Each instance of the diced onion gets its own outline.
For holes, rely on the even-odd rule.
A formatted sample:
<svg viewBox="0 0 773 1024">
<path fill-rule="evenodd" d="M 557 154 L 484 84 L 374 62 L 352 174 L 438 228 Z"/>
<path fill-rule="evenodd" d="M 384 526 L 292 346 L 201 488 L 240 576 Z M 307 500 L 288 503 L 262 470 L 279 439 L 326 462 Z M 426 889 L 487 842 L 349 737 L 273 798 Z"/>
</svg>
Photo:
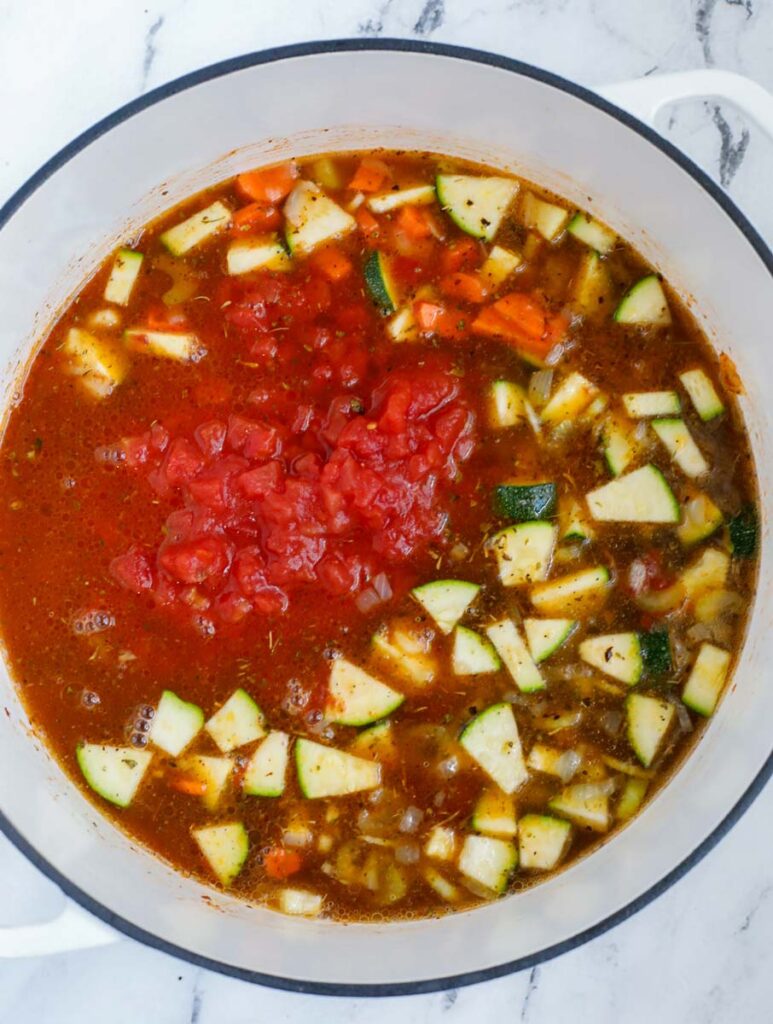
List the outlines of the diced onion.
<svg viewBox="0 0 773 1024">
<path fill-rule="evenodd" d="M 623 720 L 623 714 L 619 711 L 606 711 L 600 716 L 599 723 L 601 727 L 609 736 L 614 737 L 619 733 Z"/>
<path fill-rule="evenodd" d="M 362 613 L 366 613 L 381 604 L 382 600 L 376 591 L 373 587 L 368 587 L 357 595 L 355 602 L 357 609 Z"/>
<path fill-rule="evenodd" d="M 529 382 L 527 394 L 529 400 L 536 408 L 540 408 L 545 405 L 549 397 L 552 385 L 554 373 L 552 369 L 536 371 L 531 377 Z"/>
<path fill-rule="evenodd" d="M 401 833 L 413 833 L 417 831 L 423 819 L 424 815 L 423 811 L 419 808 L 415 806 L 411 806 L 406 809 L 401 818 L 399 823 L 398 828 Z"/>
<path fill-rule="evenodd" d="M 419 859 L 420 853 L 419 847 L 417 843 L 408 841 L 403 841 L 398 843 L 395 849 L 395 858 L 397 862 L 404 865 L 408 865 L 417 863 Z"/>
<path fill-rule="evenodd" d="M 449 778 L 455 775 L 459 769 L 459 761 L 456 755 L 452 755 L 439 763 L 438 767 L 438 771 L 440 775 L 446 778 Z"/>
<path fill-rule="evenodd" d="M 556 768 L 563 783 L 567 783 L 575 774 L 579 768 L 582 762 L 582 756 L 576 751 L 572 750 L 568 750 L 559 758 L 556 764 Z"/>
<path fill-rule="evenodd" d="M 377 594 L 382 601 L 388 601 L 392 596 L 393 592 L 388 578 L 385 573 L 380 573 L 372 579 L 372 585 Z"/>
<path fill-rule="evenodd" d="M 612 794 L 616 788 L 616 784 L 614 779 L 606 779 L 598 782 L 577 784 L 572 789 L 572 795 L 579 801 L 589 801 L 601 796 L 607 796 Z"/>
</svg>

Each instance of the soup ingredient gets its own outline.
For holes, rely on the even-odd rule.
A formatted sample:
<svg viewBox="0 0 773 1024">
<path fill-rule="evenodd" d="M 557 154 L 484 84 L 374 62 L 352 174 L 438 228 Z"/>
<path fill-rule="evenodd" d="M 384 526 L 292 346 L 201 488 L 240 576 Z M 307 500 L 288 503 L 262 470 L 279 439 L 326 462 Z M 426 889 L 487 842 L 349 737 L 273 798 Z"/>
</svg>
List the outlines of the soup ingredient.
<svg viewBox="0 0 773 1024">
<path fill-rule="evenodd" d="M 512 793 L 522 785 L 528 774 L 525 767 L 517 725 L 511 707 L 506 704 L 498 704 L 487 709 L 475 717 L 461 734 L 460 742 L 466 751 L 500 787 L 506 793 Z"/>
<path fill-rule="evenodd" d="M 246 831 L 241 823 L 234 822 L 195 829 L 191 833 L 214 874 L 223 886 L 229 886 L 242 869 L 249 853 L 249 841 Z"/>
<path fill-rule="evenodd" d="M 133 747 L 120 747 L 91 743 L 81 743 L 77 750 L 78 763 L 89 786 L 103 798 L 120 807 L 125 807 L 130 804 L 152 760 L 152 755 L 149 751 L 138 750 Z"/>
<path fill-rule="evenodd" d="M 674 705 L 663 699 L 644 694 L 634 693 L 629 696 L 626 701 L 627 730 L 631 745 L 642 764 L 647 767 L 652 763 L 665 736 L 672 725 L 676 714 Z"/>
<path fill-rule="evenodd" d="M 683 703 L 702 716 L 710 716 L 714 711 L 727 676 L 730 664 L 730 653 L 710 643 L 704 643 L 700 648 L 682 694 Z"/>
</svg>

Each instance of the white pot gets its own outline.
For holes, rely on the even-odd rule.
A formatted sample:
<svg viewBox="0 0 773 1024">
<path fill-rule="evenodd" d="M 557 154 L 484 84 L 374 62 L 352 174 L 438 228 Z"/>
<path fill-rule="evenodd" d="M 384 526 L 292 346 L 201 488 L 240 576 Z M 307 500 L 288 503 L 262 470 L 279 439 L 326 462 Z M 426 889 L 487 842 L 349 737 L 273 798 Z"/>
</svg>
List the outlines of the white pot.
<svg viewBox="0 0 773 1024">
<path fill-rule="evenodd" d="M 388 994 L 463 984 L 536 963 L 599 933 L 661 892 L 712 846 L 749 803 L 771 772 L 773 597 L 767 586 L 773 549 L 768 536 L 773 440 L 770 394 L 771 253 L 728 199 L 682 156 L 639 123 L 575 85 L 502 58 L 421 43 L 362 42 L 296 47 L 228 62 L 164 87 L 125 108 L 77 140 L 34 177 L 0 214 L 0 366 L 9 397 L 43 330 L 71 294 L 127 232 L 194 191 L 251 166 L 317 151 L 377 147 L 439 150 L 513 170 L 591 209 L 639 248 L 685 296 L 712 340 L 733 359 L 747 388 L 742 404 L 756 457 L 763 504 L 762 582 L 733 686 L 689 761 L 635 821 L 615 839 L 555 878 L 519 895 L 443 919 L 385 925 L 350 925 L 293 919 L 247 905 L 183 877 L 126 838 L 85 799 L 36 740 L 5 669 L 0 669 L 0 697 L 9 714 L 0 716 L 0 823 L 8 836 L 73 898 L 108 923 L 149 944 L 240 977 L 299 990 Z M 0 951 L 8 954 L 99 941 L 110 933 L 70 907 L 54 933 L 34 929 L 2 937 Z M 771 119 L 760 89 L 755 100 L 759 120 Z M 731 75 L 720 88 L 738 88 Z"/>
</svg>

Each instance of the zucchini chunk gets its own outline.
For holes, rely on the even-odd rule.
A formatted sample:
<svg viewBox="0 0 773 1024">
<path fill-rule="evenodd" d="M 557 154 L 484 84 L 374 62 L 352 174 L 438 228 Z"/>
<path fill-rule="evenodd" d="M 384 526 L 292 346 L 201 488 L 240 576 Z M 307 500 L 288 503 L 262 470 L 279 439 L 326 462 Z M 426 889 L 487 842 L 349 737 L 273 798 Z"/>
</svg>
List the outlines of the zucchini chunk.
<svg viewBox="0 0 773 1024">
<path fill-rule="evenodd" d="M 434 185 L 425 184 L 402 189 L 397 189 L 378 195 L 373 196 L 366 202 L 372 212 L 379 214 L 387 213 L 405 205 L 428 205 L 434 203 L 436 199 L 436 193 Z"/>
<path fill-rule="evenodd" d="M 366 285 L 372 299 L 381 312 L 386 315 L 394 313 L 397 308 L 398 302 L 397 288 L 389 269 L 387 256 L 378 251 L 374 251 L 365 263 L 363 272 Z"/>
<path fill-rule="evenodd" d="M 276 235 L 265 237 L 233 242 L 227 250 L 226 259 L 227 273 L 233 277 L 258 270 L 286 271 L 291 269 L 292 263 L 285 248 L 281 243 Z"/>
<path fill-rule="evenodd" d="M 206 354 L 206 350 L 202 345 L 195 333 L 185 332 L 169 332 L 150 330 L 141 327 L 125 330 L 124 336 L 127 346 L 137 352 L 148 353 L 159 358 L 180 362 L 199 362 Z"/>
<path fill-rule="evenodd" d="M 604 566 L 597 566 L 592 568 L 580 570 L 549 582 L 540 584 L 532 589 L 530 596 L 532 604 L 542 615 L 580 619 L 594 613 L 605 603 L 610 587 L 609 571 Z"/>
<path fill-rule="evenodd" d="M 182 256 L 193 248 L 198 246 L 230 226 L 232 214 L 230 209 L 219 200 L 193 215 L 174 227 L 164 232 L 160 237 L 161 243 L 175 256 Z"/>
<path fill-rule="evenodd" d="M 120 248 L 116 254 L 110 274 L 104 290 L 103 296 L 106 301 L 125 306 L 129 301 L 144 259 L 143 254 L 126 248 Z"/>
<path fill-rule="evenodd" d="M 556 424 L 576 417 L 590 404 L 597 392 L 597 388 L 581 374 L 573 371 L 560 385 L 540 414 L 541 420 L 545 423 Z"/>
<path fill-rule="evenodd" d="M 528 814 L 521 819 L 518 826 L 519 856 L 519 864 L 525 870 L 547 871 L 553 869 L 559 862 L 567 850 L 571 840 L 572 828 L 569 822 L 551 816 L 535 814 Z"/>
<path fill-rule="evenodd" d="M 493 506 L 495 514 L 519 522 L 534 521 L 553 518 L 557 515 L 558 503 L 556 483 L 550 482 L 525 485 L 507 484 L 497 486 L 494 491 Z"/>
<path fill-rule="evenodd" d="M 705 493 L 698 492 L 688 499 L 684 506 L 682 522 L 677 528 L 677 535 L 680 541 L 686 546 L 691 546 L 711 536 L 723 524 L 723 514 Z"/>
<path fill-rule="evenodd" d="M 682 573 L 680 579 L 687 597 L 694 602 L 701 596 L 707 592 L 720 589 L 724 587 L 730 567 L 730 559 L 726 552 L 715 548 L 708 548 L 692 563 Z"/>
<path fill-rule="evenodd" d="M 386 332 L 393 342 L 398 343 L 413 341 L 418 337 L 418 330 L 412 307 L 408 305 L 399 310 L 386 324 Z"/>
<path fill-rule="evenodd" d="M 609 826 L 609 795 L 594 783 L 578 783 L 566 787 L 547 803 L 550 809 L 577 824 L 601 832 L 606 831 Z"/>
<path fill-rule="evenodd" d="M 284 791 L 289 754 L 289 735 L 280 731 L 271 731 L 262 741 L 251 757 L 243 776 L 242 786 L 244 793 L 255 796 L 272 797 L 281 796 Z"/>
<path fill-rule="evenodd" d="M 628 392 L 623 395 L 623 404 L 628 415 L 635 419 L 658 417 L 666 417 L 678 415 L 681 407 L 679 397 L 675 391 Z"/>
<path fill-rule="evenodd" d="M 501 662 L 494 647 L 488 640 L 472 630 L 462 626 L 457 626 L 454 632 L 454 639 L 452 655 L 452 665 L 455 675 L 475 675 L 489 673 L 497 671 L 501 668 Z"/>
<path fill-rule="evenodd" d="M 465 750 L 505 793 L 512 794 L 526 781 L 528 774 L 524 760 L 517 725 L 511 706 L 504 702 L 488 708 L 473 718 L 460 735 L 460 743 Z"/>
<path fill-rule="evenodd" d="M 521 210 L 521 217 L 526 227 L 536 231 L 548 241 L 554 240 L 563 230 L 569 218 L 569 213 L 565 208 L 539 198 L 530 192 L 526 192 L 523 198 Z"/>
<path fill-rule="evenodd" d="M 567 641 L 577 626 L 577 620 L 565 618 L 550 619 L 526 618 L 523 623 L 527 641 L 531 655 L 535 662 L 539 663 L 545 660 Z"/>
<path fill-rule="evenodd" d="M 523 692 L 529 693 L 544 689 L 546 684 L 515 624 L 509 619 L 504 619 L 486 627 L 486 633 L 519 689 Z"/>
<path fill-rule="evenodd" d="M 557 535 L 557 528 L 551 523 L 543 521 L 521 523 L 501 530 L 490 539 L 489 544 L 497 559 L 500 582 L 506 587 L 510 587 L 545 580 L 549 572 Z"/>
<path fill-rule="evenodd" d="M 329 680 L 328 696 L 325 708 L 325 714 L 329 721 L 340 725 L 361 726 L 369 724 L 386 717 L 402 704 L 404 696 L 344 658 L 337 658 L 332 663 Z"/>
<path fill-rule="evenodd" d="M 473 829 L 477 832 L 502 838 L 514 838 L 518 830 L 515 807 L 512 796 L 504 793 L 500 790 L 489 789 L 482 793 L 475 805 L 471 821 Z"/>
<path fill-rule="evenodd" d="M 407 629 L 395 624 L 389 632 L 382 630 L 373 635 L 372 648 L 378 657 L 386 661 L 393 670 L 403 678 L 416 685 L 424 686 L 434 681 L 437 674 L 437 663 L 435 658 L 426 648 L 423 642 Z"/>
<path fill-rule="evenodd" d="M 498 288 L 522 263 L 521 256 L 500 246 L 493 246 L 478 273 L 491 290 Z"/>
<path fill-rule="evenodd" d="M 207 787 L 202 795 L 202 800 L 207 809 L 214 811 L 218 804 L 233 769 L 233 763 L 230 758 L 198 755 L 187 758 L 182 767 Z"/>
<path fill-rule="evenodd" d="M 708 717 L 714 712 L 727 677 L 731 658 L 728 652 L 709 643 L 703 643 L 699 651 L 683 691 L 682 698 L 683 703 L 701 716 Z"/>
<path fill-rule="evenodd" d="M 452 829 L 442 826 L 434 826 L 431 831 L 424 846 L 424 853 L 428 856 L 438 860 L 453 860 L 456 850 L 456 834 Z"/>
<path fill-rule="evenodd" d="M 188 746 L 201 730 L 204 724 L 204 713 L 197 705 L 185 701 L 167 689 L 162 695 L 154 715 L 148 737 L 153 744 L 171 756 L 176 757 Z"/>
<path fill-rule="evenodd" d="M 411 592 L 412 597 L 427 611 L 443 634 L 450 634 L 477 596 L 481 588 L 478 584 L 457 580 L 437 580 L 414 588 Z"/>
<path fill-rule="evenodd" d="M 191 833 L 199 848 L 214 874 L 223 886 L 229 886 L 241 871 L 249 852 L 249 841 L 247 833 L 242 823 L 234 822 L 193 829 Z"/>
<path fill-rule="evenodd" d="M 646 794 L 649 784 L 645 778 L 629 777 L 626 782 L 615 808 L 615 816 L 618 821 L 624 821 L 636 814 L 640 807 Z"/>
<path fill-rule="evenodd" d="M 723 414 L 725 408 L 713 384 L 702 369 L 694 369 L 680 374 L 679 379 L 686 391 L 697 413 L 702 421 L 707 422 Z"/>
<path fill-rule="evenodd" d="M 492 242 L 506 213 L 518 191 L 519 183 L 511 179 L 500 177 L 481 177 L 470 175 L 438 175 L 436 179 L 437 197 L 442 207 L 461 230 L 477 238 Z"/>
<path fill-rule="evenodd" d="M 667 300 L 660 281 L 657 275 L 652 274 L 643 278 L 633 285 L 620 302 L 614 314 L 615 321 L 622 324 L 648 326 L 668 326 L 671 322 L 671 316 Z"/>
<path fill-rule="evenodd" d="M 605 254 L 611 251 L 617 243 L 617 235 L 610 229 L 584 212 L 578 212 L 570 221 L 566 230 L 574 237 L 598 253 Z"/>
<path fill-rule="evenodd" d="M 283 210 L 285 218 L 285 237 L 291 255 L 307 255 L 320 245 L 341 237 L 355 228 L 356 220 L 331 199 L 313 181 L 301 180 L 295 187 L 286 200 Z"/>
<path fill-rule="evenodd" d="M 132 801 L 152 760 L 152 752 L 128 746 L 111 746 L 93 743 L 82 743 L 77 746 L 76 756 L 78 764 L 85 779 L 92 790 L 105 799 L 119 807 L 127 807 Z"/>
<path fill-rule="evenodd" d="M 664 523 L 679 523 L 681 516 L 680 507 L 671 489 L 660 470 L 650 464 L 620 477 L 588 493 L 586 499 L 591 514 L 596 521 L 617 522 Z"/>
<path fill-rule="evenodd" d="M 630 686 L 639 682 L 645 673 L 658 675 L 671 670 L 671 660 L 669 639 L 666 631 L 654 631 L 649 633 L 626 632 L 589 637 L 580 644 L 579 652 L 582 660 L 606 674 Z"/>
<path fill-rule="evenodd" d="M 664 738 L 670 728 L 676 713 L 674 705 L 660 698 L 633 692 L 626 700 L 627 734 L 631 746 L 644 767 L 649 767 L 659 752 Z"/>
<path fill-rule="evenodd" d="M 519 424 L 525 416 L 524 391 L 519 385 L 509 381 L 499 380 L 492 383 L 489 392 L 490 416 L 492 425 L 496 428 L 501 429 Z"/>
<path fill-rule="evenodd" d="M 603 428 L 602 441 L 604 458 L 610 473 L 615 477 L 620 476 L 635 458 L 635 449 L 629 434 L 617 418 L 610 418 Z"/>
<path fill-rule="evenodd" d="M 220 750 L 225 753 L 262 738 L 266 733 L 264 718 L 261 710 L 252 698 L 243 689 L 239 687 L 207 722 L 205 728 Z"/>
<path fill-rule="evenodd" d="M 361 730 L 350 744 L 348 750 L 356 756 L 368 758 L 372 760 L 387 759 L 393 759 L 396 753 L 396 749 L 391 722 L 387 721 L 380 721 Z"/>
<path fill-rule="evenodd" d="M 125 380 L 129 367 L 125 352 L 122 348 L 112 342 L 79 328 L 70 328 L 62 345 L 61 350 L 66 359 L 66 372 L 78 378 L 82 387 L 95 397 L 101 399 L 109 396 Z"/>
<path fill-rule="evenodd" d="M 500 894 L 505 890 L 510 876 L 517 865 L 517 851 L 513 842 L 486 836 L 468 835 L 465 839 L 458 861 L 458 867 L 461 874 L 492 893 Z"/>
<path fill-rule="evenodd" d="M 578 270 L 572 281 L 570 295 L 572 303 L 585 318 L 597 319 L 606 314 L 612 303 L 612 282 L 606 266 L 595 251 L 585 253 L 581 259 Z"/>
<path fill-rule="evenodd" d="M 311 799 L 346 795 L 356 792 L 376 788 L 381 782 L 381 768 L 377 762 L 358 757 L 337 749 L 306 739 L 298 739 L 295 746 L 295 757 L 299 786 L 304 796 Z"/>
<path fill-rule="evenodd" d="M 709 471 L 709 466 L 683 420 L 678 418 L 653 419 L 652 428 L 666 448 L 676 464 L 687 476 L 694 478 L 704 475 Z"/>
</svg>

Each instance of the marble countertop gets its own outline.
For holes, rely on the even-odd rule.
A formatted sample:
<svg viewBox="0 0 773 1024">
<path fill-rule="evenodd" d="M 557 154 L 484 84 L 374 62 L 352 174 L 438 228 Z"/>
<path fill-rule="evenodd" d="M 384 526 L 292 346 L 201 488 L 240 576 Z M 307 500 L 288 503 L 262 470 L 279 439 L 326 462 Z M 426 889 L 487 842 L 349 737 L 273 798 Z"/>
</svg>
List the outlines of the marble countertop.
<svg viewBox="0 0 773 1024">
<path fill-rule="evenodd" d="M 742 73 L 773 90 L 773 4 L 768 0 L 405 0 L 151 0 L 18 1 L 0 0 L 0 125 L 4 142 L 0 155 L 0 204 L 61 146 L 101 117 L 147 90 L 194 69 L 237 54 L 303 40 L 355 36 L 391 36 L 429 39 L 498 51 L 592 86 L 668 71 L 714 66 Z M 535 969 L 472 988 L 396 1000 L 319 999 L 260 988 L 204 971 L 125 939 L 102 949 L 47 957 L 0 961 L 0 1022 L 66 1024 L 101 1019 L 120 1024 L 149 1019 L 159 1024 L 275 1022 L 299 1024 L 313 1014 L 321 1020 L 453 1024 L 500 1020 L 545 1024 L 577 1017 L 600 1024 L 649 1024 L 655 1015 L 662 1024 L 762 1024 L 772 1019 L 769 953 L 773 939 L 773 787 L 768 787 L 737 826 L 695 869 L 647 908 L 591 943 Z M 727 189 L 768 240 L 773 244 L 773 204 L 760 183 L 773 181 L 773 143 L 733 109 L 715 102 L 692 101 L 666 111 L 658 127 Z M 1 926 L 47 919 L 60 909 L 64 897 L 4 840 L 0 838 Z"/>
</svg>

